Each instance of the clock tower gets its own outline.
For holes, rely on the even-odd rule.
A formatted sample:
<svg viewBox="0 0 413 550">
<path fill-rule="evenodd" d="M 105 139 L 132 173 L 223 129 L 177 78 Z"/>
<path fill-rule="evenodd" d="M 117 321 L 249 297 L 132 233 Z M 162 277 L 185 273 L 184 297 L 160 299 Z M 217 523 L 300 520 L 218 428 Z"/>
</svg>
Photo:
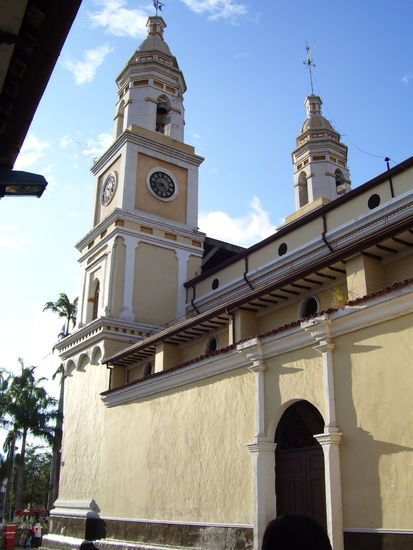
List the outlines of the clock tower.
<svg viewBox="0 0 413 550">
<path fill-rule="evenodd" d="M 184 118 L 183 95 L 186 90 L 184 77 L 163 36 L 166 25 L 161 16 L 152 16 L 147 21 L 147 37 L 131 57 L 117 78 L 118 100 L 115 111 L 113 143 L 91 168 L 95 178 L 95 190 L 91 230 L 77 245 L 80 252 L 83 275 L 78 318 L 78 330 L 101 318 L 115 320 L 122 334 L 128 333 L 133 326 L 133 334 L 144 336 L 156 331 L 170 322 L 184 318 L 186 298 L 183 282 L 197 274 L 201 264 L 204 235 L 197 230 L 198 190 L 198 169 L 203 159 L 195 154 L 193 147 L 184 143 Z"/>
</svg>

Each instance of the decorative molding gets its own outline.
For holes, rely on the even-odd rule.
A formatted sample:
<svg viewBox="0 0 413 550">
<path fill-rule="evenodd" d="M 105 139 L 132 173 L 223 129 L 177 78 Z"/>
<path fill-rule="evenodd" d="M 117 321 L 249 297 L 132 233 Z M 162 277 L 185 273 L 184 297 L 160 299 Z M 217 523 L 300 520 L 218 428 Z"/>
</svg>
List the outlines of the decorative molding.
<svg viewBox="0 0 413 550">
<path fill-rule="evenodd" d="M 343 528 L 344 532 L 364 533 L 387 534 L 413 534 L 413 529 L 397 529 L 375 528 L 353 528 L 349 527 L 347 528 Z"/>
<path fill-rule="evenodd" d="M 101 396 L 103 403 L 108 407 L 112 407 L 165 391 L 186 385 L 243 367 L 245 363 L 243 357 L 238 354 L 236 350 L 229 350 L 223 360 L 223 355 L 213 356 L 170 372 L 166 371 L 162 376 L 148 379 L 134 385 L 120 388 L 111 392 L 107 395 Z"/>
<path fill-rule="evenodd" d="M 168 144 L 162 143 L 156 139 L 140 135 L 127 128 L 108 149 L 103 154 L 92 167 L 91 171 L 94 176 L 99 175 L 100 171 L 105 169 L 111 161 L 128 142 L 138 146 L 143 150 L 150 151 L 159 155 L 165 155 L 183 163 L 198 166 L 203 162 L 204 158 L 197 155 L 173 146 L 172 143 Z M 170 142 L 173 142 L 172 137 Z"/>
<path fill-rule="evenodd" d="M 54 504 L 55 507 L 50 511 L 50 516 L 66 516 L 83 518 L 90 517 L 100 517 L 98 512 L 100 511 L 94 499 L 88 500 L 63 500 L 57 499 Z"/>
<path fill-rule="evenodd" d="M 103 220 L 90 231 L 76 244 L 76 248 L 81 252 L 91 242 L 96 240 L 106 230 L 119 219 L 140 225 L 146 226 L 151 223 L 162 231 L 170 233 L 175 233 L 180 236 L 192 240 L 198 240 L 204 242 L 206 235 L 194 228 L 190 228 L 186 225 L 153 215 L 149 216 L 137 211 L 128 211 L 120 208 L 116 208 Z M 149 236 L 137 230 L 129 230 L 117 225 L 111 232 L 107 234 L 88 250 L 83 254 L 79 261 L 82 262 L 95 253 L 98 247 L 102 246 L 115 237 L 121 234 L 120 232 L 137 236 L 143 240 Z M 201 248 L 175 241 L 177 245 L 194 251 L 200 253 Z"/>
</svg>

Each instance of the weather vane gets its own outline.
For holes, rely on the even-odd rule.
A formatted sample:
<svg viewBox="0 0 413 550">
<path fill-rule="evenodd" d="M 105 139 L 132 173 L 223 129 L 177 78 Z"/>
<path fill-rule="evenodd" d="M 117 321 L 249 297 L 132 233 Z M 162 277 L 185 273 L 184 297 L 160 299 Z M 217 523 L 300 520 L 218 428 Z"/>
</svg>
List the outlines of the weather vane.
<svg viewBox="0 0 413 550">
<path fill-rule="evenodd" d="M 165 4 L 161 2 L 158 0 L 153 0 L 153 6 L 155 7 L 156 11 L 156 15 L 158 15 L 158 10 L 161 11 L 165 5 Z"/>
<path fill-rule="evenodd" d="M 305 66 L 306 65 L 309 71 L 311 87 L 311 93 L 313 96 L 313 86 L 312 71 L 312 67 L 316 66 L 310 56 L 312 51 L 315 49 L 315 43 L 310 50 L 308 43 L 306 45 L 306 49 L 307 53 L 305 62 L 304 60 L 303 62 Z"/>
</svg>

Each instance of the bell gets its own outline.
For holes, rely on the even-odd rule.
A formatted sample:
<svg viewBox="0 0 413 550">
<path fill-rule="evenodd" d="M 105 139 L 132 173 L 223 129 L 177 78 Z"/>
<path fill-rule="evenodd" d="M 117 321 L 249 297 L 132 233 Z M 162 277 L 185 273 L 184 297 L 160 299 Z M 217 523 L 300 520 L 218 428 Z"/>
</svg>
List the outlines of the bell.
<svg viewBox="0 0 413 550">
<path fill-rule="evenodd" d="M 157 113 L 161 115 L 163 115 L 167 114 L 168 110 L 168 106 L 166 102 L 162 101 L 163 102 L 159 102 L 157 106 Z"/>
</svg>

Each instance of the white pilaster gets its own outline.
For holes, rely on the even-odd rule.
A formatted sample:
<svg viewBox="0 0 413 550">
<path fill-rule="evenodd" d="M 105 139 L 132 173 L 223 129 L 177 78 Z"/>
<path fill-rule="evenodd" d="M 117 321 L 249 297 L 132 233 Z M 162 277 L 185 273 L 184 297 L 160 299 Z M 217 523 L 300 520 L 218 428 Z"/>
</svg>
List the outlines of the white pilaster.
<svg viewBox="0 0 413 550">
<path fill-rule="evenodd" d="M 314 349 L 321 353 L 323 361 L 323 370 L 326 416 L 325 421 L 324 434 L 314 435 L 323 448 L 325 467 L 325 480 L 327 528 L 333 550 L 344 550 L 341 476 L 339 446 L 342 436 L 337 423 L 335 399 L 334 374 L 333 351 L 335 346 L 331 339 L 331 325 L 326 313 L 309 321 L 305 321 L 301 324 L 302 328 L 310 333 L 317 343 Z"/>
<path fill-rule="evenodd" d="M 128 141 L 122 153 L 120 167 L 120 173 L 124 174 L 124 178 L 120 178 L 119 185 L 120 186 L 119 193 L 121 200 L 120 208 L 130 211 L 134 211 L 135 207 L 136 181 L 138 154 L 138 150 L 136 145 L 129 142 Z"/>
<path fill-rule="evenodd" d="M 138 238 L 128 235 L 122 236 L 125 246 L 124 286 L 123 293 L 123 306 L 122 311 L 119 317 L 120 319 L 131 322 L 135 322 L 135 317 L 133 309 L 133 295 L 135 263 L 135 252 L 139 242 Z"/>
<path fill-rule="evenodd" d="M 86 285 L 87 275 L 86 268 L 84 268 L 82 274 L 81 293 L 80 302 L 78 310 L 78 315 L 77 328 L 81 328 L 85 324 L 87 303 L 86 300 Z"/>
<path fill-rule="evenodd" d="M 262 545 L 262 538 L 267 525 L 275 517 L 276 513 L 275 484 L 275 454 L 276 444 L 271 442 L 263 442 L 248 444 L 246 445 L 253 457 L 253 484 L 254 506 L 254 550 L 260 550 Z"/>
<path fill-rule="evenodd" d="M 341 433 L 326 433 L 313 436 L 319 441 L 324 453 L 325 473 L 326 508 L 328 533 L 332 546 L 333 550 L 344 550 L 343 529 L 342 493 L 341 486 L 341 473 L 340 464 L 339 445 L 342 437 Z"/>
<path fill-rule="evenodd" d="M 255 374 L 256 420 L 255 442 L 246 445 L 253 457 L 253 484 L 254 506 L 254 550 L 260 550 L 265 529 L 269 521 L 275 517 L 276 510 L 275 501 L 275 453 L 276 443 L 266 440 L 265 419 L 265 366 L 261 341 L 257 337 L 237 345 L 238 352 L 244 354 L 250 363 L 249 370 Z"/>
<path fill-rule="evenodd" d="M 113 293 L 114 275 L 114 271 L 116 259 L 117 243 L 117 237 L 115 237 L 112 242 L 107 255 L 105 265 L 104 279 L 103 306 L 103 310 L 106 317 L 110 317 L 112 314 L 112 299 Z"/>
<path fill-rule="evenodd" d="M 187 264 L 191 253 L 188 251 L 180 249 L 175 249 L 175 251 L 178 263 L 178 273 L 177 282 L 178 286 L 177 291 L 177 319 L 183 319 L 185 315 L 186 294 L 186 290 L 183 283 L 187 280 Z"/>
</svg>

